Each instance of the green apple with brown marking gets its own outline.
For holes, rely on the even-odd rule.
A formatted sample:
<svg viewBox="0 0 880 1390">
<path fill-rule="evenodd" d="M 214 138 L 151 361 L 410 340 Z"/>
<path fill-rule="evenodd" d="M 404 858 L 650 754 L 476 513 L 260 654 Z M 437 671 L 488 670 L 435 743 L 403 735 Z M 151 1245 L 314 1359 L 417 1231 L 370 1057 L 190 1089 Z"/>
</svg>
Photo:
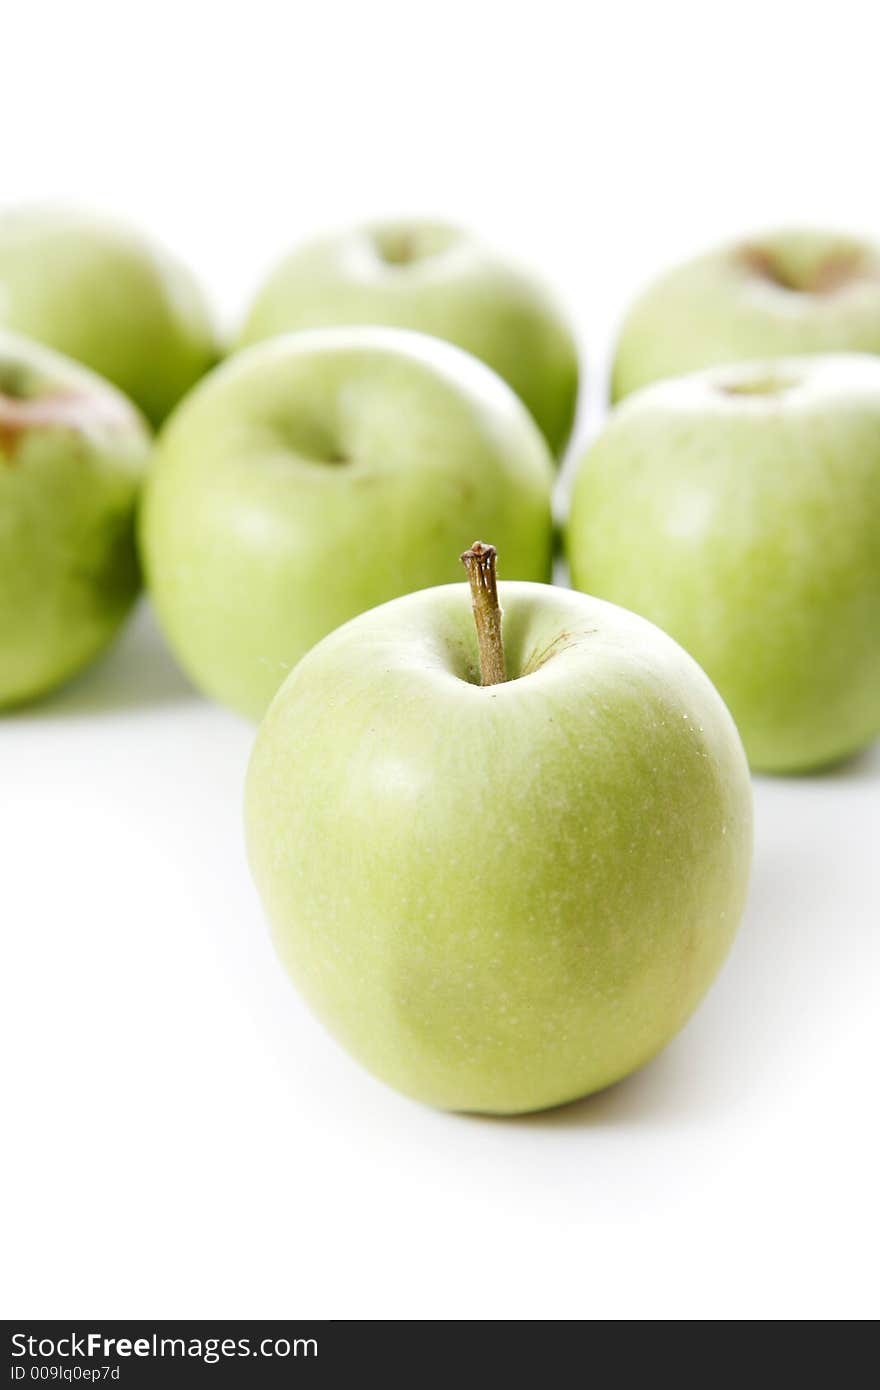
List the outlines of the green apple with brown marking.
<svg viewBox="0 0 880 1390">
<path fill-rule="evenodd" d="M 652 624 L 600 600 L 542 584 L 494 581 L 494 548 L 475 544 L 465 557 L 474 591 L 459 583 L 412 594 L 365 613 L 325 638 L 298 664 L 275 698 L 258 734 L 247 778 L 246 825 L 250 863 L 281 959 L 312 1009 L 344 1046 L 376 1076 L 417 1100 L 446 1109 L 513 1114 L 565 1103 L 616 1082 L 655 1055 L 685 1023 L 718 973 L 736 931 L 746 896 L 752 844 L 751 788 L 740 739 L 724 703 L 697 664 Z"/>
<path fill-rule="evenodd" d="M 134 531 L 136 501 L 152 444 L 147 426 L 130 401 L 107 382 L 48 349 L 0 331 L 0 707 L 22 703 L 46 693 L 79 671 L 108 644 L 128 611 L 140 587 Z"/>
<path fill-rule="evenodd" d="M 612 396 L 616 400 L 653 381 L 713 365 L 755 359 L 841 351 L 880 353 L 880 249 L 864 239 L 828 230 L 794 228 L 746 237 L 700 256 L 666 273 L 638 298 L 626 316 L 619 336 L 612 374 Z"/>
<path fill-rule="evenodd" d="M 217 341 L 206 303 L 190 272 L 164 251 L 121 224 L 70 209 L 25 206 L 0 215 L 0 325 L 45 344 L 97 371 L 132 398 L 155 427 L 159 425 L 177 402 L 218 359 Z"/>
<path fill-rule="evenodd" d="M 573 425 L 578 386 L 577 350 L 565 316 L 541 281 L 460 228 L 441 223 L 414 219 L 370 224 L 317 239 L 293 250 L 270 275 L 250 307 L 239 341 L 243 346 L 284 331 L 344 324 L 381 324 L 422 332 L 452 342 L 488 364 L 512 387 L 529 409 L 555 455 L 562 453 Z"/>
</svg>

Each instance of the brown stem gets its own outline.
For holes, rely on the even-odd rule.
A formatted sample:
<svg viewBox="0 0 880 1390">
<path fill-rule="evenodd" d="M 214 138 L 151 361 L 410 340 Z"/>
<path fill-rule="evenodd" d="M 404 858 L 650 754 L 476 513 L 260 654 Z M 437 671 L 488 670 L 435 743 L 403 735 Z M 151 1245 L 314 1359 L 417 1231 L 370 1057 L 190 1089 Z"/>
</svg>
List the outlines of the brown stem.
<svg viewBox="0 0 880 1390">
<path fill-rule="evenodd" d="M 473 611 L 478 640 L 481 674 L 481 685 L 486 686 L 506 682 L 505 660 L 502 636 L 502 611 L 498 599 L 496 577 L 496 547 L 477 541 L 460 557 L 467 571 L 471 589 Z"/>
</svg>

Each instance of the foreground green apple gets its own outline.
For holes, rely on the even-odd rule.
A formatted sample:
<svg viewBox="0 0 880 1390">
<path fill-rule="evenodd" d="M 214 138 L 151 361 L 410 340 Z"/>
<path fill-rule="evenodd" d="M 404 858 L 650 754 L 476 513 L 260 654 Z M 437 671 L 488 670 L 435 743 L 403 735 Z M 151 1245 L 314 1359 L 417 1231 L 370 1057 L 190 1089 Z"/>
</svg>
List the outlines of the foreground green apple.
<svg viewBox="0 0 880 1390">
<path fill-rule="evenodd" d="M 79 361 L 108 378 L 136 402 L 153 425 L 158 425 L 181 397 L 217 359 L 217 348 L 204 301 L 189 273 L 166 254 L 123 227 L 75 211 L 27 207 L 0 215 L 0 325 L 38 340 Z"/>
<path fill-rule="evenodd" d="M 567 541 L 575 586 L 625 605 L 658 623 L 692 653 L 718 687 L 738 723 L 750 760 L 756 769 L 781 772 L 808 770 L 840 759 L 869 743 L 880 731 L 880 358 L 840 355 L 719 368 L 646 388 L 619 407 L 583 462 L 576 482 Z"/>
<path fill-rule="evenodd" d="M 163 433 L 145 496 L 141 533 L 148 578 L 161 623 L 184 668 L 208 695 L 259 718 L 290 668 L 318 639 L 359 612 L 407 591 L 454 578 L 462 535 L 489 528 L 505 544 L 509 571 L 520 578 L 547 579 L 550 570 L 552 464 L 542 437 L 523 406 L 504 383 L 479 362 L 444 342 L 399 330 L 356 328 L 287 335 L 245 351 L 222 366 L 182 405 Z"/>
<path fill-rule="evenodd" d="M 466 585 L 450 585 L 410 595 L 363 615 L 329 636 L 304 658 L 278 693 L 258 734 L 247 779 L 246 824 L 250 862 L 281 957 L 312 1008 L 346 1047 L 375 1074 L 410 1096 L 444 1108 L 507 1113 L 529 1111 L 572 1100 L 620 1079 L 656 1053 L 687 1020 L 722 964 L 744 907 L 751 851 L 751 790 L 741 744 L 728 712 L 701 669 L 670 639 L 640 618 L 595 599 L 543 585 L 512 582 L 498 585 L 504 608 L 503 653 L 485 654 L 499 633 L 491 614 L 494 551 L 476 544 L 468 555 L 481 634 L 479 651 Z"/>
<path fill-rule="evenodd" d="M 717 364 L 760 358 L 839 351 L 880 353 L 880 249 L 854 238 L 821 230 L 788 230 L 764 235 L 727 245 L 676 268 L 650 287 L 629 311 L 620 334 L 612 376 L 612 395 L 616 400 L 649 382 Z"/>
<path fill-rule="evenodd" d="M 577 352 L 569 329 L 557 306 L 542 285 L 458 228 L 429 222 L 415 221 L 370 225 L 312 242 L 293 252 L 272 274 L 255 299 L 242 331 L 241 342 L 245 344 L 288 330 L 347 324 L 380 324 L 410 329 L 448 340 L 484 361 L 503 377 L 529 408 L 555 454 L 562 452 L 572 429 L 578 385 Z"/>
<path fill-rule="evenodd" d="M 88 663 L 110 640 L 137 593 L 139 582 L 134 540 L 135 502 L 151 444 L 148 429 L 130 402 L 106 382 L 54 352 L 8 334 L 0 333 L 0 708 L 26 701 L 52 689 Z"/>
</svg>

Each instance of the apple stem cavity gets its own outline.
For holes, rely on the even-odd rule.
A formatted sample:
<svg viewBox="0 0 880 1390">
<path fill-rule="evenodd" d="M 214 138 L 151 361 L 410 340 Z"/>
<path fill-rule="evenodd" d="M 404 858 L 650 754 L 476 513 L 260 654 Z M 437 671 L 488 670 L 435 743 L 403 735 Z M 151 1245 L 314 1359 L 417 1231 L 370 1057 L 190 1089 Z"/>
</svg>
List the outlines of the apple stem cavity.
<svg viewBox="0 0 880 1390">
<path fill-rule="evenodd" d="M 0 388 L 0 451 L 9 463 L 14 460 L 19 447 L 29 432 L 48 430 L 88 431 L 98 425 L 105 427 L 124 426 L 130 422 L 130 407 L 121 399 L 105 399 L 103 394 L 90 395 L 68 391 L 30 397 L 5 392 Z"/>
<path fill-rule="evenodd" d="M 505 657 L 502 636 L 502 614 L 497 591 L 496 570 L 497 552 L 494 546 L 476 540 L 460 557 L 467 572 L 471 590 L 472 604 L 478 642 L 482 687 L 506 682 Z"/>
</svg>

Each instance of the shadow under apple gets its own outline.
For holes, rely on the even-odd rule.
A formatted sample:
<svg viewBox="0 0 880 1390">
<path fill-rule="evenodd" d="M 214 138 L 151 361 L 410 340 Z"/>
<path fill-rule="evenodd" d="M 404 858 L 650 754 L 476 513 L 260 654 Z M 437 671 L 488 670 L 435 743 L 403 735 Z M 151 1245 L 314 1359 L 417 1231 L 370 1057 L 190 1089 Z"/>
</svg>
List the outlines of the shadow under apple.
<svg viewBox="0 0 880 1390">
<path fill-rule="evenodd" d="M 3 712 L 2 719 L 28 721 L 47 719 L 110 715 L 155 706 L 176 705 L 200 698 L 174 661 L 160 634 L 147 601 L 142 598 L 112 646 L 82 673 L 44 698 Z"/>
</svg>

